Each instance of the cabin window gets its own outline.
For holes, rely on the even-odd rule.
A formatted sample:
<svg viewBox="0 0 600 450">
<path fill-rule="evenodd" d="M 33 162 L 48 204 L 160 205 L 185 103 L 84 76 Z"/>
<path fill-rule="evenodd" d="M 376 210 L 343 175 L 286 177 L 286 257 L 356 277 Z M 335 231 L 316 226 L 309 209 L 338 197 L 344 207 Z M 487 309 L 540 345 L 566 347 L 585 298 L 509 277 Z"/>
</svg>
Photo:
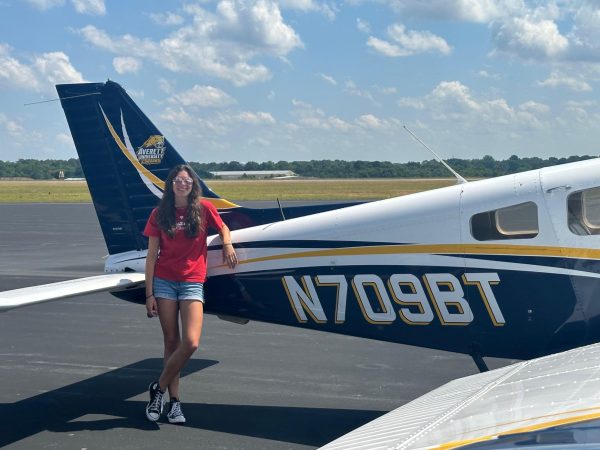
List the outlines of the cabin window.
<svg viewBox="0 0 600 450">
<path fill-rule="evenodd" d="M 474 215 L 471 219 L 471 233 L 474 238 L 481 241 L 491 240 L 512 239 L 528 239 L 537 236 L 539 232 L 537 206 L 534 202 L 527 202 L 481 213 Z"/>
<path fill-rule="evenodd" d="M 568 226 L 571 232 L 578 235 L 593 235 L 600 234 L 600 187 L 590 189 L 573 193 L 569 196 L 567 201 L 568 213 Z"/>
</svg>

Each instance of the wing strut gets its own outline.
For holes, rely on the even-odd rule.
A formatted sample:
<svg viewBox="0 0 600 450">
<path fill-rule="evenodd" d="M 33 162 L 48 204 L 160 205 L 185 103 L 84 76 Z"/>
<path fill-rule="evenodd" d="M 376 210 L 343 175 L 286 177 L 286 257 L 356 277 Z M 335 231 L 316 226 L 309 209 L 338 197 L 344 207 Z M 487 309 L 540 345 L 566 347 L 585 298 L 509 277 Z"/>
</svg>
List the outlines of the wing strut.
<svg viewBox="0 0 600 450">
<path fill-rule="evenodd" d="M 483 358 L 480 353 L 476 352 L 474 352 L 469 356 L 471 356 L 480 372 L 481 373 L 489 371 L 489 369 Z"/>
</svg>

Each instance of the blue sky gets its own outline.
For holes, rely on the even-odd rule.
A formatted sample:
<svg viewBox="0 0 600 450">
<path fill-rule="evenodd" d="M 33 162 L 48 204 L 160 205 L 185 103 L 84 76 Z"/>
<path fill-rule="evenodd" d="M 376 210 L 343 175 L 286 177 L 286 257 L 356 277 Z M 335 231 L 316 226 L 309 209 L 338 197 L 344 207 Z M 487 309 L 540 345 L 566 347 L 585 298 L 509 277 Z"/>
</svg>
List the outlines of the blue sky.
<svg viewBox="0 0 600 450">
<path fill-rule="evenodd" d="M 113 80 L 121 84 L 186 159 L 199 162 L 334 159 L 356 160 L 421 161 L 432 157 L 403 130 L 404 124 L 443 157 L 476 158 L 489 154 L 500 160 L 508 157 L 598 155 L 600 147 L 600 109 L 597 91 L 600 87 L 600 1 L 383 0 L 320 1 L 316 0 L 128 1 L 94 0 L 0 0 L 0 138 L 3 142 L 0 159 L 13 161 L 21 158 L 62 159 L 77 157 L 59 101 L 27 106 L 23 104 L 56 98 L 55 83 Z"/>
</svg>

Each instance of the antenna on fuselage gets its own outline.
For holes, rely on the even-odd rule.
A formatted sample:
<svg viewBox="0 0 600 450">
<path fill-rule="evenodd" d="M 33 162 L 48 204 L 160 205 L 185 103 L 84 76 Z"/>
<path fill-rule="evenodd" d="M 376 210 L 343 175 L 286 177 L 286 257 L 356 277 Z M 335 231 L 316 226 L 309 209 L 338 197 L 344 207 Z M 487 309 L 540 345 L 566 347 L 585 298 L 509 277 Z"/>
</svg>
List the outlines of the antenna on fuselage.
<svg viewBox="0 0 600 450">
<path fill-rule="evenodd" d="M 403 124 L 403 128 L 418 142 L 422 145 L 434 155 L 438 161 L 442 163 L 457 179 L 457 184 L 467 183 L 467 180 L 464 178 L 453 169 L 434 151 L 430 148 L 423 142 L 410 130 Z"/>
<path fill-rule="evenodd" d="M 277 202 L 281 215 L 283 221 L 287 220 L 284 214 L 283 209 L 280 202 L 279 197 L 277 197 Z"/>
</svg>

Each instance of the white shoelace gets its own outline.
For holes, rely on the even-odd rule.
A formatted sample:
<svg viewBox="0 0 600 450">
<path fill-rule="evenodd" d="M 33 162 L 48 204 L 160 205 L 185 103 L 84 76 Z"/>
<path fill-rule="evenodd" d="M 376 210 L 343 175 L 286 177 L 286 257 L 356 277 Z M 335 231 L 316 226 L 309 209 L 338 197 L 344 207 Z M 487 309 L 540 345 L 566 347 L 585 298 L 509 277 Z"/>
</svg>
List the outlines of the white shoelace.
<svg viewBox="0 0 600 450">
<path fill-rule="evenodd" d="M 157 391 L 157 392 L 154 396 L 149 408 L 151 410 L 155 409 L 159 411 L 162 404 L 163 395 L 165 395 L 159 392 L 161 391 Z"/>
<path fill-rule="evenodd" d="M 169 411 L 169 416 L 172 417 L 181 416 L 183 415 L 180 406 L 180 402 L 175 402 L 172 405 L 170 413 Z"/>
</svg>

